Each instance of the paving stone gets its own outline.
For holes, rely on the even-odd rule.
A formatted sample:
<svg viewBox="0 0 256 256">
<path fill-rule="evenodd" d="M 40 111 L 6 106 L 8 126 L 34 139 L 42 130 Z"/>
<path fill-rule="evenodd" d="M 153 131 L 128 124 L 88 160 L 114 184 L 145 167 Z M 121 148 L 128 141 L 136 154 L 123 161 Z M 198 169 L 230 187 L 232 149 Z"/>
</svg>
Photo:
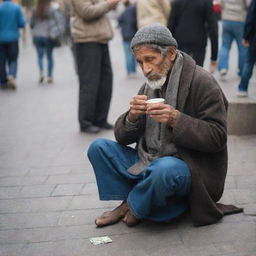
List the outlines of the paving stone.
<svg viewBox="0 0 256 256">
<path fill-rule="evenodd" d="M 238 190 L 234 190 L 233 192 L 235 199 L 238 204 L 247 204 L 256 203 L 256 189 L 236 189 Z"/>
<path fill-rule="evenodd" d="M 80 194 L 80 192 L 83 186 L 83 184 L 60 184 L 62 185 L 57 185 L 52 193 L 52 196 L 63 196 L 72 195 L 76 195 Z"/>
<path fill-rule="evenodd" d="M 236 181 L 238 190 L 239 189 L 255 189 L 256 187 L 256 176 L 254 175 L 255 176 L 251 175 L 247 175 L 249 176 L 236 176 Z"/>
<path fill-rule="evenodd" d="M 0 246 L 0 255 L 3 256 L 21 256 L 21 253 L 22 249 L 26 246 L 23 244 L 13 244 L 15 245 L 11 244 L 9 245 L 7 244 L 3 245 L 5 246 Z M 29 256 L 31 255 L 26 255 Z"/>
<path fill-rule="evenodd" d="M 42 184 L 46 181 L 47 177 L 48 176 L 33 176 L 29 177 L 28 176 L 24 177 L 6 177 L 0 178 L 0 187 L 3 186 L 3 187 L 10 186 L 14 186 L 31 185 L 38 185 Z"/>
<path fill-rule="evenodd" d="M 88 181 L 85 174 L 78 174 L 76 175 L 55 175 L 49 176 L 46 182 L 46 184 L 79 184 L 83 184 L 87 182 L 89 182 Z"/>
<path fill-rule="evenodd" d="M 250 205 L 246 205 L 244 208 L 244 214 L 247 215 L 252 216 L 256 216 L 256 204 L 248 204 Z"/>
<path fill-rule="evenodd" d="M 31 186 L 23 186 L 17 198 L 27 198 L 42 197 L 46 197 L 50 196 L 56 185 L 35 185 Z"/>
<path fill-rule="evenodd" d="M 17 186 L 15 187 L 0 187 L 0 199 L 4 199 L 17 198 L 21 189 L 22 188 Z"/>
<path fill-rule="evenodd" d="M 29 171 L 28 169 L 24 168 L 25 169 L 19 168 L 1 168 L 0 177 L 19 176 L 25 176 Z"/>
<path fill-rule="evenodd" d="M 85 185 L 80 193 L 81 195 L 85 195 L 89 194 L 98 195 L 98 189 L 96 183 L 89 183 L 85 184 Z"/>
<path fill-rule="evenodd" d="M 72 198 L 67 196 L 65 197 L 52 197 L 42 198 L 24 199 L 2 200 L 0 200 L 0 213 L 10 213 L 35 212 L 39 212 L 58 211 L 67 209 L 67 208 L 70 203 Z"/>
<path fill-rule="evenodd" d="M 63 174 L 67 174 L 71 172 L 71 166 L 47 166 L 49 167 L 37 168 L 31 168 L 28 173 L 28 175 L 52 175 Z"/>
<path fill-rule="evenodd" d="M 59 218 L 60 214 L 59 212 L 52 212 L 50 213 L 47 212 L 43 213 L 22 213 L 4 214 L 0 214 L 0 228 L 1 233 L 4 233 L 4 231 L 1 231 L 3 229 L 11 229 L 32 228 L 37 227 L 52 226 L 56 226 Z"/>
</svg>

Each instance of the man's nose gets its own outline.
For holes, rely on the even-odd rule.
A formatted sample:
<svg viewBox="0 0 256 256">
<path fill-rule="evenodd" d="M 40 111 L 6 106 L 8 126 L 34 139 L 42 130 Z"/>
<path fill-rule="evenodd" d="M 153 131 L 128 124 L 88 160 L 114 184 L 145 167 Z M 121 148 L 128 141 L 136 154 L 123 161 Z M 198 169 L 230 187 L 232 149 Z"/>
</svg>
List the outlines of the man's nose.
<svg viewBox="0 0 256 256">
<path fill-rule="evenodd" d="M 153 69 L 149 66 L 151 65 L 143 64 L 142 69 L 142 70 L 144 74 L 144 75 L 148 75 L 152 70 Z"/>
</svg>

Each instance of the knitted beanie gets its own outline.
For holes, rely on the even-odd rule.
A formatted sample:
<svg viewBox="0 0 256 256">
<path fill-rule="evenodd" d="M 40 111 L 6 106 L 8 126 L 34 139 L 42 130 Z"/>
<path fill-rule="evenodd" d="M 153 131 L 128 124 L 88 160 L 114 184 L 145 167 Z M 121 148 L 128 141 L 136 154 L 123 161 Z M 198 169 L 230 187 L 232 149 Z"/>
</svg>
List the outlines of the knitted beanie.
<svg viewBox="0 0 256 256">
<path fill-rule="evenodd" d="M 154 44 L 162 46 L 173 46 L 177 47 L 177 42 L 170 31 L 167 27 L 159 23 L 152 23 L 154 24 L 149 24 L 143 27 L 137 31 L 133 38 L 131 42 L 131 48 L 132 48 L 138 45 L 147 44 Z"/>
</svg>

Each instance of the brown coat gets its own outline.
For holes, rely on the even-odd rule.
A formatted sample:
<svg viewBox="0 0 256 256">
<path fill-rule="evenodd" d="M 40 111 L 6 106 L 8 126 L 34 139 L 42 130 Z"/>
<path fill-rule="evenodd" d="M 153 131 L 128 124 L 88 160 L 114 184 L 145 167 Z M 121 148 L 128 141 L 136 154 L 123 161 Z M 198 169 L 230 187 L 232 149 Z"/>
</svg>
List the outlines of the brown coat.
<svg viewBox="0 0 256 256">
<path fill-rule="evenodd" d="M 171 133 L 166 132 L 166 140 L 171 140 L 175 145 L 181 158 L 189 165 L 192 176 L 192 184 L 189 196 L 191 217 L 195 225 L 204 225 L 216 222 L 223 217 L 223 212 L 217 207 L 216 202 L 222 197 L 227 169 L 227 134 L 226 123 L 228 103 L 222 91 L 216 81 L 211 74 L 195 64 L 194 60 L 189 56 L 183 53 L 184 57 L 184 62 L 180 80 L 177 102 L 177 108 L 181 113 Z M 115 127 L 115 132 L 116 140 L 120 143 L 126 145 L 137 142 L 144 130 L 145 124 L 145 118 L 141 117 L 138 128 L 131 130 L 127 130 L 124 125 L 127 112 L 117 119 Z M 143 92 L 144 84 L 139 93 Z"/>
</svg>

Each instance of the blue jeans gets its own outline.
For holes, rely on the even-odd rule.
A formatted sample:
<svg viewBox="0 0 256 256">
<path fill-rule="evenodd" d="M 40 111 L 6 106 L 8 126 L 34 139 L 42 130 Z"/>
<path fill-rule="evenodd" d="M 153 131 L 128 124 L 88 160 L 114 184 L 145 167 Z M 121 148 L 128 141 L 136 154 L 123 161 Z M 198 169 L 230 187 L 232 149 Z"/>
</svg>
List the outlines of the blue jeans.
<svg viewBox="0 0 256 256">
<path fill-rule="evenodd" d="M 140 219 L 146 219 L 154 221 L 168 221 L 182 214 L 187 209 L 188 205 L 187 195 L 190 189 L 191 179 L 189 168 L 185 162 L 175 157 L 167 156 L 158 159 L 152 162 L 143 172 L 138 175 L 132 175 L 126 170 L 139 160 L 138 155 L 136 150 L 130 147 L 124 146 L 116 142 L 106 139 L 96 139 L 90 146 L 88 150 L 88 157 L 93 167 L 97 182 L 100 200 L 126 200 L 133 215 Z"/>
<path fill-rule="evenodd" d="M 248 49 L 246 57 L 245 62 L 242 73 L 240 83 L 238 87 L 239 91 L 247 91 L 248 89 L 248 87 L 249 81 L 252 75 L 255 62 L 256 62 L 256 45 L 254 45 L 252 44 Z"/>
<path fill-rule="evenodd" d="M 222 41 L 222 45 L 220 50 L 218 64 L 218 69 L 219 71 L 223 69 L 229 69 L 229 56 L 230 50 L 233 40 L 236 40 L 237 45 L 238 49 L 238 67 L 239 73 L 237 73 L 241 76 L 245 59 L 247 49 L 242 45 L 243 32 L 244 28 L 244 22 L 232 21 L 223 20 L 223 24 Z"/>
<path fill-rule="evenodd" d="M 129 41 L 123 41 L 124 52 L 125 54 L 126 65 L 126 69 L 128 74 L 132 73 L 136 73 L 136 60 L 131 50 L 130 45 L 131 42 Z"/>
<path fill-rule="evenodd" d="M 7 74 L 16 78 L 17 70 L 17 61 L 19 49 L 18 45 L 18 41 L 14 41 L 16 42 L 4 43 L 0 43 L 0 84 L 2 85 L 6 85 L 7 83 Z M 8 72 L 6 69 L 8 65 Z"/>
<path fill-rule="evenodd" d="M 46 52 L 47 59 L 47 63 L 48 77 L 52 77 L 54 63 L 53 58 L 53 48 L 54 48 L 49 38 L 41 37 L 34 37 L 33 39 L 34 45 L 35 45 L 38 57 L 38 62 L 40 73 L 43 73 L 44 69 L 43 61 L 44 53 Z"/>
</svg>

